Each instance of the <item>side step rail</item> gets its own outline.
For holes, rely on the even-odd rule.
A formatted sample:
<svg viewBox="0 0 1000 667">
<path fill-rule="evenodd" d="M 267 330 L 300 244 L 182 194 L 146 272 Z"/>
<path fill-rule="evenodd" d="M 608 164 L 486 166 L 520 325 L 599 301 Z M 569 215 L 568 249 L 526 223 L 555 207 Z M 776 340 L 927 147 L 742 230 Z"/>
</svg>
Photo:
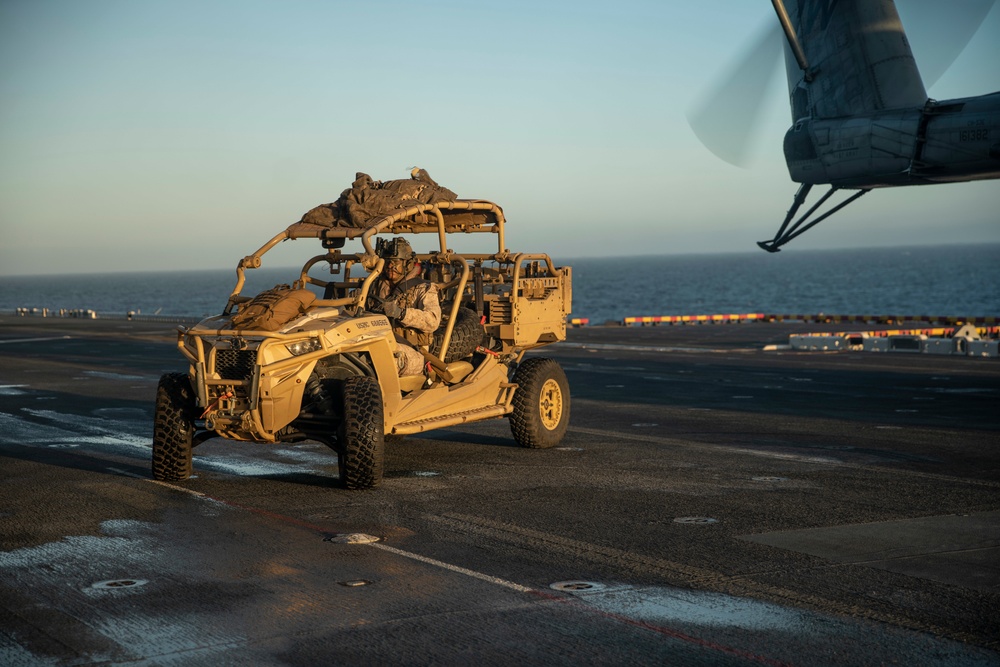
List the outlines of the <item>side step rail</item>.
<svg viewBox="0 0 1000 667">
<path fill-rule="evenodd" d="M 488 419 L 505 416 L 513 410 L 509 405 L 494 405 L 479 409 L 436 418 L 432 418 L 397 424 L 393 429 L 393 433 L 399 435 L 411 434 Z"/>
</svg>

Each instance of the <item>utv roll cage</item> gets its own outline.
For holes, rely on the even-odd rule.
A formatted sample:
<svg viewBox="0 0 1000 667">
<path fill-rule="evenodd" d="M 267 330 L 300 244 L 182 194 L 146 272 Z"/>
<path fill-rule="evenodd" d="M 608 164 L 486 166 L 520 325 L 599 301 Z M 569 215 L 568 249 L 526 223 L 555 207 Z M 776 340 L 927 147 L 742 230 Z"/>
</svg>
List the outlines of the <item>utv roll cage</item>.
<svg viewBox="0 0 1000 667">
<path fill-rule="evenodd" d="M 366 227 L 335 227 L 303 222 L 294 223 L 237 264 L 237 280 L 223 314 L 228 315 L 252 297 L 242 295 L 247 269 L 260 268 L 265 254 L 284 241 L 314 238 L 320 240 L 327 253 L 310 258 L 303 266 L 293 288 L 315 285 L 323 290 L 323 296 L 312 303 L 311 308 L 336 307 L 353 314 L 364 308 L 372 284 L 384 268 L 384 261 L 376 255 L 372 240 L 376 235 L 437 234 L 439 250 L 416 255 L 424 267 L 424 277 L 436 283 L 443 302 L 451 304 L 438 358 L 445 359 L 459 309 L 465 304 L 473 308 L 482 319 L 487 333 L 504 342 L 502 353 L 528 349 L 555 340 L 543 333 L 533 341 L 531 332 L 518 325 L 513 332 L 511 313 L 517 310 L 520 299 L 534 299 L 562 286 L 563 270 L 555 266 L 548 254 L 528 253 L 510 253 L 505 247 L 504 216 L 501 208 L 488 200 L 459 200 L 420 204 L 369 219 Z M 497 236 L 497 253 L 459 254 L 447 248 L 447 235 L 458 234 L 491 233 Z M 308 274 L 313 267 L 323 262 L 329 265 L 331 275 L 340 275 L 340 280 L 323 280 Z M 358 238 L 362 241 L 364 253 L 342 253 L 347 240 Z M 358 264 L 368 272 L 366 276 L 351 277 L 351 268 Z"/>
</svg>

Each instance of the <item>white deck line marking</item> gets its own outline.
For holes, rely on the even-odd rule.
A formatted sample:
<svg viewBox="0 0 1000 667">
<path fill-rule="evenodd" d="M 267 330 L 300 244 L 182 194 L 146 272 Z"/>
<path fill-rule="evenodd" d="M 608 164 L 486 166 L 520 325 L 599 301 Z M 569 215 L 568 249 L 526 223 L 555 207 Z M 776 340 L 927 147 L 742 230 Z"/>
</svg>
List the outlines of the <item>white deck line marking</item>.
<svg viewBox="0 0 1000 667">
<path fill-rule="evenodd" d="M 371 543 L 364 546 L 375 547 L 394 554 L 478 579 L 524 593 L 535 593 L 535 589 L 528 587 L 503 579 L 458 566 L 379 543 Z M 127 476 L 144 480 L 148 482 L 193 495 L 197 497 L 206 497 L 205 494 L 161 481 L 150 479 L 118 468 L 108 467 L 107 470 Z"/>
<path fill-rule="evenodd" d="M 627 440 L 633 440 L 688 448 L 731 453 L 736 453 L 816 464 L 844 467 L 859 467 L 831 457 L 811 456 L 753 450 L 744 448 L 737 448 L 728 446 L 674 438 L 604 430 L 598 429 L 570 426 L 568 431 Z"/>
<path fill-rule="evenodd" d="M 365 546 L 377 548 L 394 554 L 475 578 L 491 583 L 509 588 L 522 593 L 535 593 L 535 589 L 511 582 L 507 580 L 478 572 L 406 551 L 380 543 L 372 543 Z"/>
<path fill-rule="evenodd" d="M 614 351 L 657 352 L 720 353 L 738 353 L 743 354 L 757 350 L 753 347 L 731 348 L 717 348 L 682 346 L 642 345 L 606 343 L 578 343 L 562 341 L 559 348 L 574 348 L 586 351 L 597 351 L 601 350 Z"/>
<path fill-rule="evenodd" d="M 107 467 L 107 470 L 113 472 L 127 476 L 139 479 L 148 479 L 137 474 L 126 471 L 118 468 L 112 467 Z"/>
<path fill-rule="evenodd" d="M 34 342 L 40 342 L 54 340 L 63 340 L 70 339 L 73 337 L 67 335 L 63 336 L 44 337 L 34 338 L 10 339 L 0 339 L 0 344 Z"/>
<path fill-rule="evenodd" d="M 157 480 L 144 478 L 145 477 L 135 476 L 141 479 L 144 479 L 149 482 L 155 484 L 174 490 L 179 491 L 198 497 L 215 500 L 207 497 L 204 493 L 181 487 L 165 482 Z"/>
<path fill-rule="evenodd" d="M 570 426 L 567 431 L 606 437 L 610 440 L 618 439 L 639 441 L 711 451 L 716 451 L 791 460 L 811 464 L 868 471 L 890 472 L 895 475 L 940 480 L 962 484 L 1000 488 L 1000 482 L 988 479 L 962 477 L 897 468 L 889 469 L 882 466 L 851 463 L 828 457 L 813 457 L 728 447 L 728 446 L 681 439 L 589 428 Z"/>
<path fill-rule="evenodd" d="M 130 477 L 143 480 L 155 484 L 169 488 L 173 490 L 179 491 L 198 497 L 206 497 L 204 493 L 199 492 L 162 481 L 152 479 L 117 468 L 112 467 L 108 467 L 107 470 L 113 472 Z"/>
</svg>

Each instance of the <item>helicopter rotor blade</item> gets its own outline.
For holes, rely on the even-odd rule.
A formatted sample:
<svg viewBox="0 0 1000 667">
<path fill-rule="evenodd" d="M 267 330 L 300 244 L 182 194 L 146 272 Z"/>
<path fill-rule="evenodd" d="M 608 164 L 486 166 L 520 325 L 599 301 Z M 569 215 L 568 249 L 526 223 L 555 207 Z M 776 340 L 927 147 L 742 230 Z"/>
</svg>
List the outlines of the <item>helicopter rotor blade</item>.
<svg viewBox="0 0 1000 667">
<path fill-rule="evenodd" d="M 896 3 L 899 13 L 926 88 L 930 88 L 949 68 L 964 50 L 995 4 L 995 0 L 961 0 L 957 2 L 941 2 L 937 0 L 907 0 Z"/>
<path fill-rule="evenodd" d="M 778 66 L 783 36 L 780 27 L 773 19 L 758 31 L 744 48 L 736 66 L 709 88 L 708 92 L 687 113 L 689 124 L 700 141 L 714 154 L 725 161 L 737 166 L 746 166 L 756 123 L 760 115 L 769 85 L 779 70 Z"/>
<path fill-rule="evenodd" d="M 779 24 L 771 13 L 765 27 L 760 28 L 732 60 L 734 64 L 723 71 L 687 113 L 689 124 L 697 137 L 714 155 L 731 164 L 743 167 L 749 163 L 765 94 L 772 79 L 781 68 L 778 64 L 784 38 Z M 958 58 L 998 0 L 960 0 L 956 2 L 942 2 L 938 0 L 899 0 L 897 6 L 926 88 L 930 88 Z"/>
</svg>

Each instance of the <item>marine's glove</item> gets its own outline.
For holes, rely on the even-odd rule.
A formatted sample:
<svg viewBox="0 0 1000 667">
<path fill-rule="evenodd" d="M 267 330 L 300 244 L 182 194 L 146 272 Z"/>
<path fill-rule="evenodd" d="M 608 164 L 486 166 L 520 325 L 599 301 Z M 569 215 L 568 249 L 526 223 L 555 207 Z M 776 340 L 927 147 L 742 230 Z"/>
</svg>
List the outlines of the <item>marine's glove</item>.
<svg viewBox="0 0 1000 667">
<path fill-rule="evenodd" d="M 392 319 L 398 319 L 402 316 L 404 309 L 399 306 L 395 301 L 385 301 L 382 305 L 382 312 L 388 317 Z"/>
</svg>

